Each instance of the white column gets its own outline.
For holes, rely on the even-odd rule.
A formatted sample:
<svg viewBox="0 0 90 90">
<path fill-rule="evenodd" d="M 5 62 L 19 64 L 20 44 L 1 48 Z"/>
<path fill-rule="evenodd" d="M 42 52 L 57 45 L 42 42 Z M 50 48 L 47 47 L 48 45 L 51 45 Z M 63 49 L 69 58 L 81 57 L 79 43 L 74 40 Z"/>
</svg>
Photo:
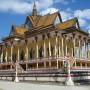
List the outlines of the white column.
<svg viewBox="0 0 90 90">
<path fill-rule="evenodd" d="M 38 45 L 36 41 L 36 52 L 37 64 L 36 62 L 37 66 L 37 70 L 38 68 Z"/>
<path fill-rule="evenodd" d="M 59 55 L 58 54 L 58 49 L 59 49 L 57 45 L 58 44 L 58 40 L 57 31 L 56 33 L 56 37 L 55 40 L 56 38 L 55 43 L 56 41 L 55 46 L 55 56 L 57 59 Z M 57 60 L 57 70 L 58 68 L 58 58 Z"/>
<path fill-rule="evenodd" d="M 63 36 L 61 40 L 62 47 L 61 51 L 62 53 L 62 58 L 64 56 L 64 52 L 63 41 L 64 41 L 63 38 Z"/>
<path fill-rule="evenodd" d="M 65 42 L 66 46 L 65 44 L 66 48 L 65 46 L 65 52 L 67 56 L 67 39 L 68 39 L 66 35 L 65 39 L 66 43 Z"/>
<path fill-rule="evenodd" d="M 28 40 L 26 38 L 25 43 L 25 49 L 26 47 L 25 51 L 26 53 L 25 54 L 25 58 L 27 62 L 28 60 L 28 55 L 29 57 L 28 52 Z"/>
<path fill-rule="evenodd" d="M 61 44 L 60 40 L 60 36 L 58 40 L 59 43 L 59 48 L 58 46 L 59 51 L 59 55 L 58 55 L 60 58 L 61 54 L 61 47 L 60 43 Z"/>
<path fill-rule="evenodd" d="M 76 59 L 74 63 L 76 69 L 77 66 L 76 63 Z"/>
<path fill-rule="evenodd" d="M 20 59 L 20 54 L 19 45 L 18 48 L 18 62 Z"/>
<path fill-rule="evenodd" d="M 38 60 L 39 55 L 38 57 L 38 41 L 37 43 L 38 37 L 35 37 L 36 43 L 36 57 Z"/>
<path fill-rule="evenodd" d="M 79 58 L 81 58 L 81 41 L 79 39 Z"/>
<path fill-rule="evenodd" d="M 11 58 L 11 63 L 13 62 L 13 44 L 11 42 L 11 55 L 10 58 L 11 56 L 10 60 Z M 11 65 L 11 69 L 12 69 L 12 65 Z"/>
<path fill-rule="evenodd" d="M 43 35 L 42 39 L 43 37 L 43 51 L 44 49 L 43 53 L 43 57 L 46 58 L 46 46 L 45 39 L 45 35 Z M 46 68 L 46 61 L 44 59 L 44 68 Z"/>
<path fill-rule="evenodd" d="M 8 54 L 7 49 L 6 47 L 6 51 L 5 58 L 7 64 Z"/>
<path fill-rule="evenodd" d="M 89 51 L 88 44 L 89 43 L 88 41 L 86 45 L 87 51 L 87 59 L 88 57 L 88 49 Z"/>
<path fill-rule="evenodd" d="M 87 42 L 85 38 L 84 43 L 84 58 L 87 58 L 87 43 L 86 45 Z"/>
<path fill-rule="evenodd" d="M 46 57 L 46 45 L 44 40 L 44 47 L 43 45 L 44 51 L 44 57 Z"/>
<path fill-rule="evenodd" d="M 73 38 L 73 44 L 72 53 L 72 57 L 76 58 L 76 38 L 74 34 L 72 40 Z M 74 66 L 76 69 L 76 60 L 75 58 Z"/>
<path fill-rule="evenodd" d="M 38 44 L 36 44 L 36 56 L 38 60 Z"/>
<path fill-rule="evenodd" d="M 84 56 L 82 57 L 86 58 L 86 42 L 84 40 L 84 49 L 83 53 L 85 54 L 83 54 Z"/>
<path fill-rule="evenodd" d="M 45 35 L 42 35 L 43 45 L 43 56 L 45 59 L 46 55 L 46 46 L 45 39 Z"/>
<path fill-rule="evenodd" d="M 55 45 L 55 57 L 59 57 L 58 56 L 57 44 L 58 39 L 56 35 L 55 42 L 56 42 Z"/>
<path fill-rule="evenodd" d="M 61 52 L 60 41 L 59 44 L 59 58 L 61 56 Z"/>
<path fill-rule="evenodd" d="M 51 58 L 51 47 L 50 38 L 49 41 L 49 58 Z M 51 60 L 49 60 L 49 66 L 51 69 Z"/>
<path fill-rule="evenodd" d="M 2 49 L 1 58 L 1 64 L 3 61 L 3 51 Z"/>
<path fill-rule="evenodd" d="M 66 52 L 65 50 L 67 56 L 67 41 L 66 43 Z"/>
<path fill-rule="evenodd" d="M 49 58 L 51 58 L 51 46 L 50 37 L 49 40 Z M 49 60 L 49 66 L 51 69 L 51 60 Z"/>
<path fill-rule="evenodd" d="M 58 60 L 58 58 L 57 61 L 57 70 L 59 68 L 58 63 L 59 65 Z"/>
<path fill-rule="evenodd" d="M 39 58 L 38 53 L 38 41 L 37 43 L 38 37 L 35 37 L 36 43 L 36 55 L 37 61 L 36 66 L 37 64 L 37 70 L 38 68 L 38 56 Z"/>
<path fill-rule="evenodd" d="M 28 68 L 28 59 L 29 61 L 28 56 L 28 46 L 26 41 L 26 55 L 25 53 L 26 61 L 26 71 Z"/>
<path fill-rule="evenodd" d="M 76 57 L 74 56 L 76 56 L 75 53 L 75 47 L 76 43 L 75 42 L 76 40 L 74 36 L 73 41 L 73 47 L 72 56 Z"/>
<path fill-rule="evenodd" d="M 28 62 L 28 46 L 26 44 L 26 59 Z"/>
<path fill-rule="evenodd" d="M 49 41 L 48 40 L 49 48 L 49 58 L 51 58 L 51 48 L 50 37 L 50 33 L 47 34 Z M 51 60 L 49 60 L 49 66 L 51 69 Z"/>
<path fill-rule="evenodd" d="M 51 57 L 51 47 L 50 38 L 49 41 L 49 57 Z"/>
<path fill-rule="evenodd" d="M 13 43 L 11 46 L 11 63 L 13 60 Z"/>
<path fill-rule="evenodd" d="M 37 58 L 37 70 L 38 68 L 38 43 L 36 46 L 36 50 L 37 56 L 36 54 Z"/>
<path fill-rule="evenodd" d="M 64 57 L 64 41 L 63 36 L 62 34 L 61 42 L 61 46 L 62 48 L 61 49 L 62 57 Z M 64 59 L 63 61 L 63 68 L 64 66 Z"/>
<path fill-rule="evenodd" d="M 80 58 L 84 57 L 82 56 L 83 54 L 83 42 L 81 38 L 80 45 Z"/>
</svg>

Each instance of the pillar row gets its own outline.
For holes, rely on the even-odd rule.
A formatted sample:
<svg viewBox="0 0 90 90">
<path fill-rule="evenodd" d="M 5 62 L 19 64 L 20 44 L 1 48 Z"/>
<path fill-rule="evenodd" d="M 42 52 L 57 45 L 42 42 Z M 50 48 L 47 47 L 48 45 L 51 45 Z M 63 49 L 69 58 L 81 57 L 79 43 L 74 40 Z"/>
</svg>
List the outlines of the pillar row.
<svg viewBox="0 0 90 90">
<path fill-rule="evenodd" d="M 1 60 L 1 64 L 3 61 L 3 50 L 2 48 L 1 58 L 0 56 Z"/>
<path fill-rule="evenodd" d="M 13 43 L 11 46 L 11 62 L 13 62 Z"/>
</svg>

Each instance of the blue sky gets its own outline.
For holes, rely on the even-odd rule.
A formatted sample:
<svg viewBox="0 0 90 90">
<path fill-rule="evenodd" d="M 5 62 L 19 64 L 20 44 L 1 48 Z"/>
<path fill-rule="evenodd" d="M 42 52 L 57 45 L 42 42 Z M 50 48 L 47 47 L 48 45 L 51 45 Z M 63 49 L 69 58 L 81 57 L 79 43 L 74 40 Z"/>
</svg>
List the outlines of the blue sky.
<svg viewBox="0 0 90 90">
<path fill-rule="evenodd" d="M 62 17 L 63 21 L 67 21 L 65 20 L 73 18 L 76 17 L 78 17 L 80 24 L 81 28 L 86 31 L 90 31 L 90 0 L 0 0 L 0 39 L 6 36 L 8 36 L 9 33 L 11 29 L 12 24 L 16 25 L 17 26 L 18 26 L 24 23 L 27 15 L 30 15 L 32 10 L 33 2 L 36 1 L 36 3 L 37 9 L 39 14 L 43 15 L 48 13 L 52 13 L 58 11 L 60 12 Z"/>
</svg>

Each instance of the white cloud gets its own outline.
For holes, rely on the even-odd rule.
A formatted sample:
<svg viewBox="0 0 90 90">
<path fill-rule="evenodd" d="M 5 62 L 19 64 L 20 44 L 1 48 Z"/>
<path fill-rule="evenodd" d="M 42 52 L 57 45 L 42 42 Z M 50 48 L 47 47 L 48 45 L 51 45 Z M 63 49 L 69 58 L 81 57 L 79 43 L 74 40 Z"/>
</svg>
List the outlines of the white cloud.
<svg viewBox="0 0 90 90">
<path fill-rule="evenodd" d="M 66 0 L 55 0 L 55 3 L 60 3 L 66 5 L 70 3 Z"/>
<path fill-rule="evenodd" d="M 61 11 L 58 9 L 53 7 L 54 4 L 57 3 L 64 4 L 64 5 L 69 3 L 70 1 L 64 0 L 36 0 L 36 3 L 38 11 L 39 12 L 44 15 L 45 14 L 49 13 L 53 13 L 57 11 L 60 11 L 63 21 L 67 21 L 65 20 L 70 19 L 74 17 L 78 17 L 80 24 L 80 25 L 84 27 L 84 26 L 88 25 L 87 22 L 89 19 L 90 21 L 90 9 L 78 10 L 73 11 L 69 8 L 68 7 L 65 11 L 61 10 Z M 33 0 L 0 0 L 0 12 L 3 11 L 1 12 L 6 12 L 15 13 L 24 14 L 31 13 L 32 10 Z M 70 2 L 75 2 L 75 0 L 70 0 L 72 1 Z M 41 11 L 43 12 L 40 12 Z"/>
<path fill-rule="evenodd" d="M 16 13 L 23 14 L 30 13 L 31 12 L 34 1 L 26 0 L 3 0 L 1 1 L 0 2 L 0 11 L 6 12 L 10 12 L 13 13 L 11 12 Z M 48 8 L 54 4 L 54 0 L 36 0 L 36 4 L 38 11 Z"/>
<path fill-rule="evenodd" d="M 44 9 L 48 8 L 54 4 L 53 0 L 37 0 L 36 3 L 38 10 Z"/>
<path fill-rule="evenodd" d="M 77 10 L 74 12 L 74 16 L 81 18 L 90 19 L 90 9 L 85 9 L 83 10 Z"/>
<path fill-rule="evenodd" d="M 29 0 L 3 0 L 1 1 L 0 2 L 0 11 L 6 12 L 10 12 L 13 13 L 11 12 L 16 13 L 23 14 L 30 13 L 32 9 L 33 2 Z M 50 7 L 52 4 L 53 6 L 53 0 L 37 0 L 36 2 L 37 8 L 40 12 L 41 9 L 44 9 Z M 29 3 L 29 1 L 30 1 L 30 2 Z"/>
<path fill-rule="evenodd" d="M 81 27 L 85 27 L 88 26 L 88 20 L 90 23 L 90 9 L 78 10 L 73 11 L 69 8 L 67 9 L 65 10 L 67 11 L 62 11 L 60 12 L 62 17 L 63 21 L 65 21 L 72 18 L 77 17 L 79 21 Z M 87 29 L 87 28 L 86 27 L 86 29 Z"/>
<path fill-rule="evenodd" d="M 63 21 L 65 21 L 69 19 L 71 19 L 77 17 L 78 17 L 78 21 L 79 21 L 81 27 L 85 27 L 87 24 L 87 19 L 89 19 L 90 20 L 87 16 L 89 15 L 85 16 L 87 15 L 83 15 L 82 13 L 82 15 L 79 13 L 76 12 L 79 10 L 73 11 L 69 8 L 70 9 L 66 9 L 66 11 L 61 10 L 60 13 Z M 60 10 L 56 8 L 48 8 L 41 12 L 42 16 L 43 15 L 50 13 L 53 13 Z M 87 14 L 89 13 L 85 13 Z M 84 12 L 85 12 L 85 11 L 84 10 Z M 78 15 L 79 14 L 81 15 Z"/>
<path fill-rule="evenodd" d="M 86 28 L 90 34 L 90 23 Z"/>
<path fill-rule="evenodd" d="M 0 0 L 0 11 L 7 12 L 11 12 L 12 11 L 14 13 L 19 13 L 23 14 L 30 13 L 32 9 L 32 7 L 34 0 Z M 66 0 L 36 0 L 36 4 L 38 9 L 38 11 L 45 9 L 50 8 L 54 5 L 53 4 L 57 3 L 57 2 L 61 4 L 68 4 L 68 1 Z"/>
<path fill-rule="evenodd" d="M 87 22 L 85 19 L 79 18 L 78 17 L 79 22 L 82 27 L 86 26 Z"/>
<path fill-rule="evenodd" d="M 31 10 L 32 4 L 25 2 L 20 2 L 20 0 L 15 0 L 17 1 L 11 0 L 13 1 L 9 0 L 10 1 L 6 0 L 8 1 L 2 0 L 4 1 L 0 1 L 0 11 L 7 12 L 21 13 L 24 13 L 22 14 L 27 13 Z"/>
<path fill-rule="evenodd" d="M 60 11 L 58 9 L 54 8 L 49 8 L 44 10 L 39 14 L 44 15 L 49 13 L 50 14 L 57 12 L 58 11 Z"/>
<path fill-rule="evenodd" d="M 65 21 L 69 19 L 73 18 L 73 14 L 70 12 L 64 11 L 59 12 L 61 13 L 62 19 L 64 21 Z"/>
<path fill-rule="evenodd" d="M 86 27 L 86 29 L 89 29 L 89 28 L 87 28 L 89 25 L 88 23 L 90 23 L 90 9 L 84 9 L 84 10 L 76 10 L 76 11 L 74 11 L 74 16 L 79 18 L 79 21 L 81 26 Z M 86 27 L 87 26 L 87 27 Z"/>
</svg>

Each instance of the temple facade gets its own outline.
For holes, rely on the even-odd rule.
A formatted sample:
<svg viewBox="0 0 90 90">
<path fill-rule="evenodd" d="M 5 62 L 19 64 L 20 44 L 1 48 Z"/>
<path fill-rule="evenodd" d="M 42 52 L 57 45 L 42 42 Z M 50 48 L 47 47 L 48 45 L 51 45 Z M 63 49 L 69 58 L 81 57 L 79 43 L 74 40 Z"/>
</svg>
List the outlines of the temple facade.
<svg viewBox="0 0 90 90">
<path fill-rule="evenodd" d="M 90 68 L 90 49 L 89 51 L 90 44 L 90 40 L 89 33 L 82 30 L 79 24 L 78 18 L 76 18 L 76 17 L 66 21 L 63 21 L 62 18 L 61 14 L 59 12 L 51 13 L 53 14 L 39 15 L 37 12 L 36 6 L 35 3 L 33 7 L 32 14 L 28 16 L 27 16 L 24 24 L 20 26 L 12 25 L 11 30 L 9 36 L 6 37 L 2 39 L 2 41 L 0 44 L 0 70 L 14 70 L 15 68 L 15 63 L 17 63 L 18 61 L 19 66 L 23 71 L 36 70 L 48 70 L 53 69 L 60 70 L 64 68 L 65 66 L 65 57 L 69 54 L 72 60 L 72 62 L 74 61 L 72 68 L 77 69 Z"/>
</svg>

